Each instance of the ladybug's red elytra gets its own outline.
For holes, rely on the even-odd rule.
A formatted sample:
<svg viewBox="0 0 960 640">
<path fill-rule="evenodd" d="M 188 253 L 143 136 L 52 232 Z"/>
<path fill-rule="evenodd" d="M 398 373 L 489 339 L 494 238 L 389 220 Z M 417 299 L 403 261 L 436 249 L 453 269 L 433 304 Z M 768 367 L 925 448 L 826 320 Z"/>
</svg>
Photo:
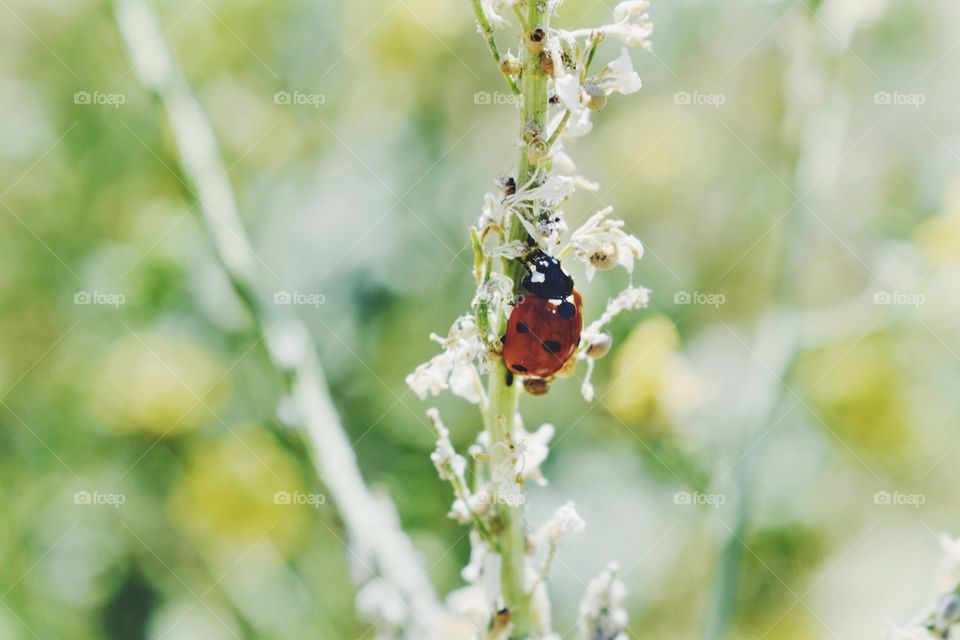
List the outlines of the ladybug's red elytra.
<svg viewBox="0 0 960 640">
<path fill-rule="evenodd" d="M 579 344 L 582 327 L 582 298 L 574 288 L 572 278 L 563 271 L 558 260 L 538 250 L 526 262 L 531 273 L 523 279 L 521 285 L 525 292 L 518 300 L 510 315 L 504 340 L 503 355 L 505 365 L 514 374 L 536 378 L 549 378 L 559 371 L 575 352 Z"/>
</svg>

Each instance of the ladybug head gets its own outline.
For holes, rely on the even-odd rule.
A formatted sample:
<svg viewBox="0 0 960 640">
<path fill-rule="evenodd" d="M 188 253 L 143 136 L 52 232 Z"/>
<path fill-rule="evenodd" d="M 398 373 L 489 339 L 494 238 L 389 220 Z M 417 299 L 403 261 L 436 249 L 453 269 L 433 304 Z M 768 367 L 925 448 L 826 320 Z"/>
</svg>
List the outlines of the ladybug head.
<svg viewBox="0 0 960 640">
<path fill-rule="evenodd" d="M 558 259 L 549 255 L 538 249 L 530 254 L 525 261 L 527 267 L 530 273 L 522 279 L 521 285 L 529 293 L 548 299 L 564 299 L 571 295 L 574 285 L 572 277 L 564 272 Z"/>
</svg>

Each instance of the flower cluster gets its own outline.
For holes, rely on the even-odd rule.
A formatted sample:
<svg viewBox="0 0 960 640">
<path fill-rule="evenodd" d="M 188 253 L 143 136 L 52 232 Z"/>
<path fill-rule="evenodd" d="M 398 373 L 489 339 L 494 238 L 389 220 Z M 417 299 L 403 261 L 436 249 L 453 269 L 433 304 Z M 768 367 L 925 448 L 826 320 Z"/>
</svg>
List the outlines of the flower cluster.
<svg viewBox="0 0 960 640">
<path fill-rule="evenodd" d="M 611 23 L 583 30 L 563 30 L 546 26 L 562 0 L 473 0 L 478 26 L 510 88 L 521 96 L 518 104 L 524 115 L 518 140 L 521 156 L 516 176 L 498 179 L 496 191 L 485 194 L 478 222 L 471 230 L 476 288 L 469 311 L 455 320 L 446 336 L 431 335 L 443 350 L 408 376 L 406 382 L 421 399 L 447 390 L 479 406 L 485 424 L 465 457 L 457 453 L 436 408 L 427 412 L 438 438 L 431 458 L 441 479 L 450 484 L 454 497 L 448 516 L 471 527 L 471 560 L 461 574 L 468 585 L 447 597 L 448 612 L 488 638 L 513 636 L 552 638 L 545 582 L 561 541 L 586 527 L 571 502 L 563 505 L 541 527 L 528 533 L 521 517 L 527 483 L 546 484 L 541 472 L 555 428 L 547 423 L 531 433 L 525 430 L 514 399 L 520 386 L 532 394 L 546 393 L 551 378 L 523 377 L 523 385 L 516 385 L 502 363 L 504 343 L 500 337 L 515 306 L 520 277 L 515 261 L 523 263 L 543 254 L 561 260 L 568 258 L 582 262 L 588 282 L 599 272 L 622 267 L 632 281 L 635 262 L 643 256 L 643 247 L 609 206 L 588 216 L 585 223 L 570 233 L 564 210 L 578 189 L 595 190 L 599 187 L 581 174 L 563 145 L 591 131 L 593 114 L 603 109 L 611 96 L 632 94 L 642 87 L 626 47 L 648 49 L 651 30 L 646 0 L 629 0 L 616 5 Z M 583 330 L 573 355 L 555 375 L 570 376 L 579 362 L 587 361 L 587 373 L 580 390 L 588 401 L 595 395 L 590 380 L 595 360 L 609 352 L 613 338 L 603 329 L 618 313 L 647 306 L 650 291 L 632 284 L 608 302 L 606 310 Z M 585 637 L 621 638 L 625 629 L 624 590 L 612 565 L 591 583 L 580 614 Z M 494 31 L 516 22 L 524 40 L 518 55 L 498 52 Z M 616 39 L 621 46 L 613 59 L 596 69 L 601 42 Z M 486 390 L 481 377 L 491 373 Z M 520 522 L 520 533 L 508 528 Z"/>
<path fill-rule="evenodd" d="M 580 606 L 580 622 L 582 635 L 586 638 L 600 638 L 612 640 L 626 640 L 627 636 L 624 632 L 628 619 L 623 603 L 626 596 L 626 588 L 617 577 L 619 567 L 612 562 L 607 568 L 589 582 L 586 594 Z"/>
</svg>

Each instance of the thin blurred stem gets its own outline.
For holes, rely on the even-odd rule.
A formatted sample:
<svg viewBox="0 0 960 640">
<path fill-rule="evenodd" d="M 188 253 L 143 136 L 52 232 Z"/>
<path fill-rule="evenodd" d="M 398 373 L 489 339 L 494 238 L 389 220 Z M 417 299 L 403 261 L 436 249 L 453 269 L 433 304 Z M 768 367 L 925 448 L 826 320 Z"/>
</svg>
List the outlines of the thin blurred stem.
<svg viewBox="0 0 960 640">
<path fill-rule="evenodd" d="M 431 637 L 441 607 L 411 542 L 400 528 L 393 505 L 387 498 L 376 496 L 365 486 L 355 456 L 328 391 L 323 371 L 316 354 L 316 348 L 305 326 L 282 306 L 270 304 L 257 259 L 239 214 L 210 122 L 166 46 L 154 15 L 143 0 L 116 0 L 113 4 L 116 20 L 136 72 L 143 86 L 159 98 L 170 124 L 181 169 L 192 190 L 210 241 L 239 298 L 245 303 L 258 330 L 263 333 L 269 357 L 284 380 L 305 429 L 316 471 L 327 487 L 346 528 L 352 552 L 363 565 L 393 587 L 410 609 L 410 633 L 415 637 Z"/>
<path fill-rule="evenodd" d="M 493 28 L 484 11 L 480 0 L 471 0 L 477 23 L 487 44 L 491 54 L 513 95 L 519 96 L 521 91 L 514 79 L 501 67 L 501 56 L 496 42 Z"/>
</svg>

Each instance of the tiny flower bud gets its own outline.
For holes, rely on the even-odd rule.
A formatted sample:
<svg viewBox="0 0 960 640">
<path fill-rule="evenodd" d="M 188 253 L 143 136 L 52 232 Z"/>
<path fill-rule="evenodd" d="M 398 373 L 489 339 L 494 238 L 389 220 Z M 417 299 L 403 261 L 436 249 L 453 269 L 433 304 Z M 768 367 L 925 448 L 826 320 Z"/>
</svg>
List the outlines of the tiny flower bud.
<svg viewBox="0 0 960 640">
<path fill-rule="evenodd" d="M 546 39 L 546 32 L 541 28 L 536 28 L 531 32 L 526 46 L 527 52 L 531 55 L 539 56 L 543 52 L 545 39 Z"/>
<path fill-rule="evenodd" d="M 525 378 L 523 382 L 524 390 L 531 395 L 538 396 L 546 394 L 549 390 L 549 384 L 547 381 L 540 378 Z"/>
<path fill-rule="evenodd" d="M 607 96 L 601 88 L 593 84 L 588 83 L 582 86 L 588 97 L 586 104 L 588 108 L 594 111 L 599 111 L 604 107 L 607 101 Z"/>
<path fill-rule="evenodd" d="M 518 76 L 522 70 L 522 65 L 519 59 L 508 52 L 507 54 L 502 57 L 500 61 L 500 68 L 502 73 L 512 76 Z"/>
<path fill-rule="evenodd" d="M 529 143 L 541 138 L 542 134 L 542 127 L 535 122 L 531 121 L 525 125 L 522 137 L 525 142 Z"/>
<path fill-rule="evenodd" d="M 597 359 L 601 358 L 609 352 L 612 346 L 612 337 L 606 333 L 601 333 L 590 341 L 586 351 L 587 355 L 592 358 Z"/>
<path fill-rule="evenodd" d="M 528 144 L 526 153 L 528 160 L 532 165 L 537 166 L 543 163 L 543 161 L 549 157 L 549 149 L 544 141 L 537 139 Z"/>
<path fill-rule="evenodd" d="M 542 52 L 540 56 L 540 67 L 542 71 L 545 75 L 552 76 L 554 75 L 554 62 L 552 57 L 546 52 Z"/>
</svg>

